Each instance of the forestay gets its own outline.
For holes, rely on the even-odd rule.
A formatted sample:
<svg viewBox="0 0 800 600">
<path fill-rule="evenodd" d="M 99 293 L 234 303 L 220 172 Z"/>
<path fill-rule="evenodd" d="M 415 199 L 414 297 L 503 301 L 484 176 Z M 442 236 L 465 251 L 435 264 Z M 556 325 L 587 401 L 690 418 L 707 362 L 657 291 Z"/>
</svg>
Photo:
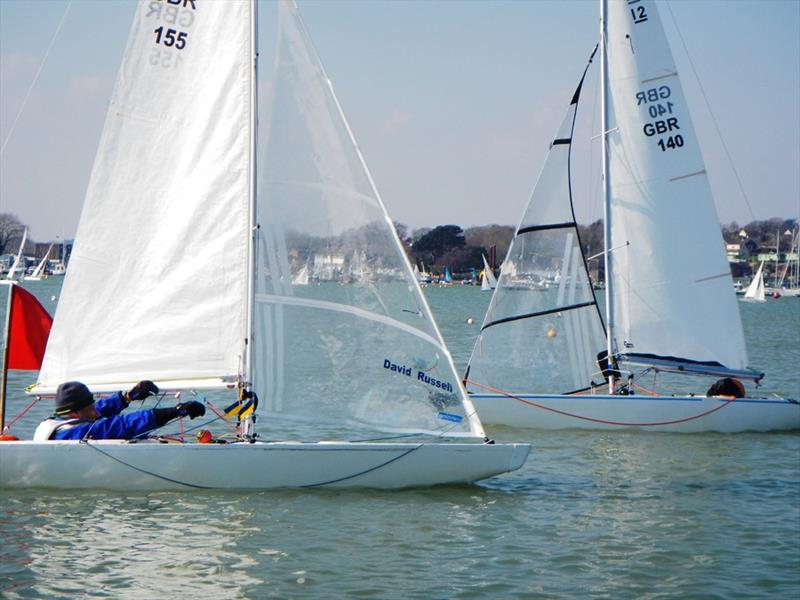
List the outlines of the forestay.
<svg viewBox="0 0 800 600">
<path fill-rule="evenodd" d="M 280 2 L 279 7 L 279 38 L 266 143 L 261 153 L 262 165 L 257 211 L 259 228 L 256 248 L 254 384 L 261 401 L 259 413 L 269 412 L 270 424 L 301 420 L 362 430 L 397 430 L 483 434 L 476 416 L 472 418 L 452 362 L 339 105 L 332 88 L 292 2 Z M 308 268 L 307 285 L 298 285 L 298 275 Z"/>
<path fill-rule="evenodd" d="M 522 220 L 503 263 L 500 276 L 467 370 L 467 390 L 479 392 L 491 388 L 507 391 L 565 393 L 588 387 L 591 381 L 602 382 L 596 363 L 597 354 L 604 348 L 604 331 L 584 262 L 573 212 L 569 174 L 570 151 L 578 100 L 583 82 L 582 78 L 551 147 Z"/>
<path fill-rule="evenodd" d="M 608 16 L 608 43 L 610 87 L 616 123 L 610 129 L 610 165 L 614 308 L 614 349 L 618 352 L 720 364 L 730 369 L 745 369 L 747 359 L 740 318 L 706 171 L 673 59 L 654 3 L 649 0 L 610 1 Z"/>
<path fill-rule="evenodd" d="M 97 389 L 146 378 L 161 381 L 181 379 L 196 387 L 215 379 L 237 377 L 243 357 L 246 326 L 251 73 L 251 3 L 244 0 L 197 2 L 176 8 L 161 2 L 139 2 L 107 115 L 78 228 L 75 243 L 36 391 L 47 391 L 65 380 L 78 379 Z"/>
</svg>

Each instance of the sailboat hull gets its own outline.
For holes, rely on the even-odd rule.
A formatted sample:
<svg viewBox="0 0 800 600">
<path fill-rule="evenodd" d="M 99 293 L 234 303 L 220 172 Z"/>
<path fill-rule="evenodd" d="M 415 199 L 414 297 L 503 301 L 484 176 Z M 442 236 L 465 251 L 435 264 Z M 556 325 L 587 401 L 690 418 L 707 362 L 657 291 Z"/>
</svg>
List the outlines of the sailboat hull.
<svg viewBox="0 0 800 600">
<path fill-rule="evenodd" d="M 41 442 L 26 441 L 0 442 L 0 488 L 106 489 L 123 491 L 156 490 L 312 488 L 318 487 L 386 489 L 469 483 L 521 468 L 531 448 L 528 444 L 401 443 L 389 444 L 333 442 L 306 443 L 288 442 L 213 444 L 171 444 L 109 440 L 85 442 L 63 441 Z"/>
<path fill-rule="evenodd" d="M 718 397 L 692 396 L 613 396 L 605 395 L 583 396 L 568 396 L 537 394 L 517 394 L 512 397 L 494 394 L 472 394 L 471 399 L 484 423 L 519 428 L 548 429 L 639 430 L 688 433 L 711 432 L 729 433 L 751 431 L 800 430 L 800 405 L 796 401 L 780 399 L 755 399 L 749 398 L 730 400 Z"/>
</svg>

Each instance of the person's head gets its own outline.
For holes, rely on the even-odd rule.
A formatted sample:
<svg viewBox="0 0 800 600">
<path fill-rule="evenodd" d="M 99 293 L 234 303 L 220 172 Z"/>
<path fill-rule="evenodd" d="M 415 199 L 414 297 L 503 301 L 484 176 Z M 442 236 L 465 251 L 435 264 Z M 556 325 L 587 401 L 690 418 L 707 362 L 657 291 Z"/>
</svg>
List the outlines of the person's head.
<svg viewBox="0 0 800 600">
<path fill-rule="evenodd" d="M 55 402 L 55 412 L 56 416 L 94 420 L 98 419 L 99 415 L 94 405 L 94 399 L 90 390 L 82 383 L 75 381 L 61 383 L 57 388 Z"/>
</svg>

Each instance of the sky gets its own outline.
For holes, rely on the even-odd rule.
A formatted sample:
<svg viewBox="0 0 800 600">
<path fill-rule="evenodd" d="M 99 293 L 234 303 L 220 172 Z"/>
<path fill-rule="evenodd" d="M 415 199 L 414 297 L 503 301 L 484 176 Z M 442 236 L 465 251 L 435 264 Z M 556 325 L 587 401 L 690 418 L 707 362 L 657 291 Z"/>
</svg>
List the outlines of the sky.
<svg viewBox="0 0 800 600">
<path fill-rule="evenodd" d="M 525 207 L 548 148 L 597 37 L 598 3 L 594 0 L 552 1 L 378 1 L 298 0 L 300 10 L 392 218 L 413 229 L 453 223 L 466 227 L 495 223 L 516 226 Z M 135 0 L 0 0 L 0 211 L 13 213 L 30 226 L 32 239 L 44 241 L 74 236 L 108 103 L 135 8 Z M 800 2 L 793 0 L 675 0 L 659 7 L 692 114 L 722 223 L 800 216 Z M 601 216 L 597 145 L 590 140 L 599 127 L 594 70 L 584 93 L 577 132 L 588 148 L 574 170 L 578 221 L 589 222 Z M 270 1 L 260 0 L 261 89 L 268 90 L 275 44 L 275 5 Z"/>
</svg>

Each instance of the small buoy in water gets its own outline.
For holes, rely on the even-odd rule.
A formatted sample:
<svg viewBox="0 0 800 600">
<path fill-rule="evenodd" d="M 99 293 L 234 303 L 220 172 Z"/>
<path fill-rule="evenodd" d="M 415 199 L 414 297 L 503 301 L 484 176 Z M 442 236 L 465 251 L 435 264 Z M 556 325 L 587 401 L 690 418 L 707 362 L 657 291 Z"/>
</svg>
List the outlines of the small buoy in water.
<svg viewBox="0 0 800 600">
<path fill-rule="evenodd" d="M 773 299 L 778 299 L 782 296 L 781 295 L 778 291 L 774 291 L 772 295 Z"/>
<path fill-rule="evenodd" d="M 474 319 L 472 317 L 468 317 L 466 320 L 467 325 L 468 324 L 472 324 L 474 323 Z"/>
<path fill-rule="evenodd" d="M 202 444 L 213 443 L 213 438 L 212 433 L 208 430 L 203 429 L 199 431 L 196 435 L 198 442 Z"/>
<path fill-rule="evenodd" d="M 555 329 L 553 327 L 549 327 L 546 334 L 548 338 L 552 338 L 556 337 L 557 334 Z"/>
<path fill-rule="evenodd" d="M 51 301 L 54 302 L 56 301 L 56 296 L 54 295 L 51 296 Z"/>
<path fill-rule="evenodd" d="M 0 441 L 19 441 L 19 438 L 12 434 L 0 434 Z"/>
</svg>

